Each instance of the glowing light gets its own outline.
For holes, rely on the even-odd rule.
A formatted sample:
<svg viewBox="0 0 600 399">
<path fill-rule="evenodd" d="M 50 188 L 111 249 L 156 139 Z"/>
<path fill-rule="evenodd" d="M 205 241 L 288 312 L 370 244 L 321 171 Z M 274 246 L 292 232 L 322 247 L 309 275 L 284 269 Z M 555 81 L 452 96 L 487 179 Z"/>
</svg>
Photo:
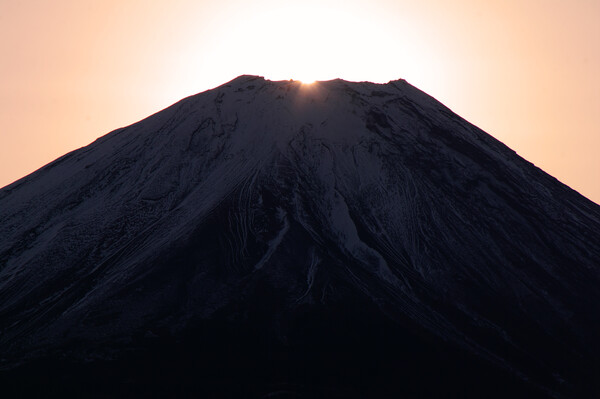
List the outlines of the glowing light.
<svg viewBox="0 0 600 399">
<path fill-rule="evenodd" d="M 340 78 L 351 80 L 367 80 L 383 82 L 400 78 L 399 53 L 390 49 L 397 47 L 394 36 L 388 32 L 398 20 L 392 21 L 388 24 L 383 20 L 374 16 L 379 10 L 348 4 L 343 7 L 333 2 L 307 0 L 302 2 L 263 2 L 262 7 L 247 8 L 243 15 L 228 15 L 229 24 L 218 27 L 215 36 L 220 38 L 213 50 L 218 53 L 219 63 L 214 65 L 220 71 L 210 71 L 209 76 L 225 73 L 229 68 L 228 78 L 243 74 L 257 74 L 271 80 L 297 79 L 305 83 Z"/>
</svg>

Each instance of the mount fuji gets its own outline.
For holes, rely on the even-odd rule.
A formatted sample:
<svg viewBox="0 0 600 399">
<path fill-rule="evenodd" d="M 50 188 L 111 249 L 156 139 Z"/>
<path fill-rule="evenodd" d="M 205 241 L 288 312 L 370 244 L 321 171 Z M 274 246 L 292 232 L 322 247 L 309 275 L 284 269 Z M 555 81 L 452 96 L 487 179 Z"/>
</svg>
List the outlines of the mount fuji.
<svg viewBox="0 0 600 399">
<path fill-rule="evenodd" d="M 335 80 L 306 85 L 296 81 L 272 81 L 245 75 L 214 89 L 187 98 L 135 124 L 114 131 L 0 190 L 0 381 L 7 396 L 328 398 L 391 397 L 504 397 L 555 398 L 590 397 L 600 394 L 600 207 L 526 161 L 510 149 L 402 79 L 384 84 Z"/>
</svg>

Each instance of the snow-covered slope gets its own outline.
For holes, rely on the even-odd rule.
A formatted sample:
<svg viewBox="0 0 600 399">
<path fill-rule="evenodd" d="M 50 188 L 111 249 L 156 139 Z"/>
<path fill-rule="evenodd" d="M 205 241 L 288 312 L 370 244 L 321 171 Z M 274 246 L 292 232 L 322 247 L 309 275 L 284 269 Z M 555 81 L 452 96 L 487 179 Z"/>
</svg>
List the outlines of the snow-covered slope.
<svg viewBox="0 0 600 399">
<path fill-rule="evenodd" d="M 125 348 L 152 347 L 157 339 L 180 339 L 206 330 L 222 331 L 213 320 L 254 331 L 285 352 L 322 334 L 335 340 L 348 329 L 330 325 L 314 314 L 344 315 L 348 328 L 362 331 L 357 339 L 337 349 L 345 354 L 358 342 L 381 339 L 382 347 L 397 339 L 408 340 L 396 348 L 397 362 L 385 356 L 385 368 L 396 369 L 408 359 L 434 359 L 452 352 L 448 365 L 465 364 L 466 376 L 479 363 L 514 383 L 514 388 L 551 396 L 576 395 L 594 390 L 592 378 L 598 371 L 600 324 L 600 208 L 528 162 L 427 95 L 401 80 L 383 85 L 336 80 L 305 85 L 295 81 L 271 82 L 255 76 L 242 76 L 225 85 L 188 98 L 136 124 L 115 131 L 0 190 L 0 354 L 8 368 L 40 358 L 64 356 L 75 361 L 118 358 Z M 411 345 L 441 353 L 403 355 Z M 307 325 L 319 325 L 320 334 L 306 334 Z M 378 358 L 362 353 L 361 364 Z"/>
</svg>

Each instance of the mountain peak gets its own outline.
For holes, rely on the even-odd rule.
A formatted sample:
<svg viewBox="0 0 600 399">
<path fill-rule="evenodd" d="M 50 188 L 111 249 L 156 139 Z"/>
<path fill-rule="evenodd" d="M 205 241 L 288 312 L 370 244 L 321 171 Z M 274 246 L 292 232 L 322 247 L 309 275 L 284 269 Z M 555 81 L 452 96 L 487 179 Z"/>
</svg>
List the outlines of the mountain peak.
<svg viewBox="0 0 600 399">
<path fill-rule="evenodd" d="M 237 77 L 226 83 L 225 84 L 225 85 L 229 84 L 240 83 L 244 83 L 256 80 L 260 80 L 265 81 L 265 79 L 263 76 L 253 75 L 241 75 Z"/>
</svg>

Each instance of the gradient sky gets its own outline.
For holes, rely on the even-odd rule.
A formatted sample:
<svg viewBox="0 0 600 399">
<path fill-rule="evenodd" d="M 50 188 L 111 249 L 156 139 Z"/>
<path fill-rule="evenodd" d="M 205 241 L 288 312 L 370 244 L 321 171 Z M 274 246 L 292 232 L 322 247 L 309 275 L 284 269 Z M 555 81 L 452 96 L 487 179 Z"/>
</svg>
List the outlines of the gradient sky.
<svg viewBox="0 0 600 399">
<path fill-rule="evenodd" d="M 418 0 L 320 1 L 228 0 L 210 1 L 176 0 L 0 0 L 0 188 L 68 152 L 87 144 L 110 131 L 135 122 L 182 98 L 221 84 L 241 74 L 258 74 L 270 79 L 325 80 L 335 78 L 381 82 L 402 78 L 441 101 L 460 115 L 516 150 L 519 154 L 599 204 L 600 200 L 600 0 Z"/>
</svg>

